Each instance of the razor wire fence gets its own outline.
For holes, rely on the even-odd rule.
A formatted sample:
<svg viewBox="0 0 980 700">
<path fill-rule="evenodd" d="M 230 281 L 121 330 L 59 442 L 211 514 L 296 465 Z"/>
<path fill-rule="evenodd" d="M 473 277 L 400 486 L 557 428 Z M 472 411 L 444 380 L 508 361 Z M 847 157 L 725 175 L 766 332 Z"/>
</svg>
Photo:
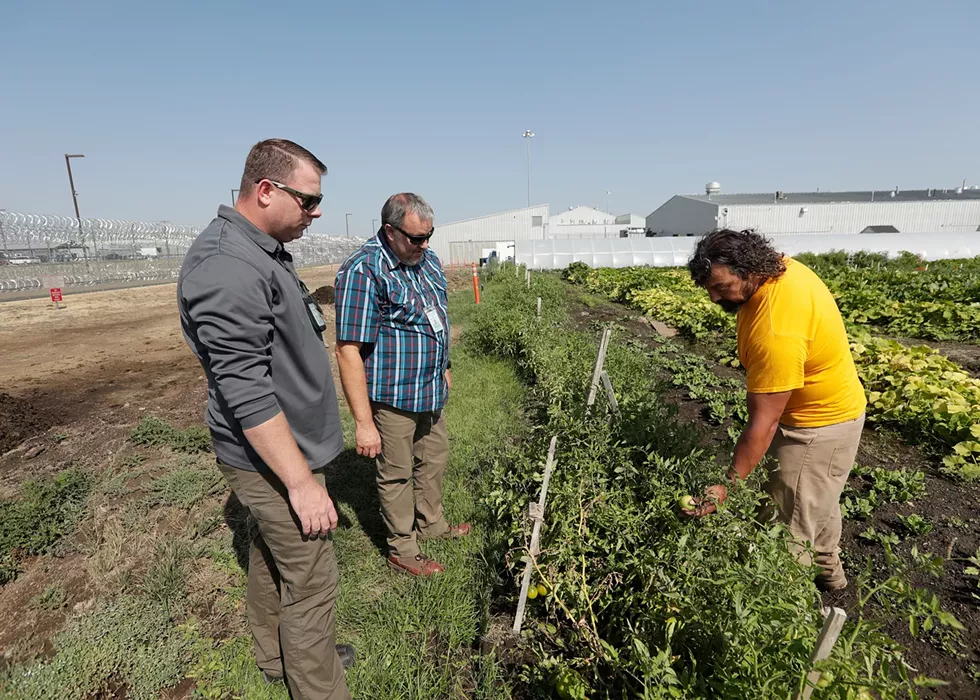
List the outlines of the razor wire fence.
<svg viewBox="0 0 980 700">
<path fill-rule="evenodd" d="M 107 285 L 120 286 L 159 283 L 176 280 L 183 258 L 192 242 L 204 227 L 181 225 L 166 222 L 125 221 L 28 214 L 0 211 L 0 292 L 15 292 L 43 289 L 45 277 L 60 277 L 65 288 L 97 287 Z M 333 236 L 309 232 L 287 246 L 298 268 L 342 262 L 363 243 L 363 239 L 347 236 Z"/>
</svg>

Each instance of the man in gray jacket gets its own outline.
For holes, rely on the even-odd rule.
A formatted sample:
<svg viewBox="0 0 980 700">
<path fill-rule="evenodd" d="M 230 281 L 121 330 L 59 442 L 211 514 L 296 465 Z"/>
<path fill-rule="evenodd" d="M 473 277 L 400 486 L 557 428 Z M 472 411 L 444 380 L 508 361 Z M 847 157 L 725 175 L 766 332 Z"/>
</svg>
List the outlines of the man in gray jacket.
<svg viewBox="0 0 980 700">
<path fill-rule="evenodd" d="M 219 467 L 238 499 L 249 509 L 259 528 L 251 544 L 247 593 L 247 611 L 259 667 L 269 683 L 285 677 L 293 698 L 343 700 L 350 698 L 342 670 L 354 660 L 352 647 L 335 645 L 334 603 L 338 592 L 338 570 L 330 534 L 337 524 L 337 514 L 326 488 L 323 468 L 343 450 L 343 436 L 329 359 L 321 334 L 326 327 L 318 306 L 297 274 L 283 244 L 299 238 L 320 212 L 321 179 L 327 167 L 310 152 L 290 140 L 272 139 L 255 144 L 247 158 L 235 209 L 224 206 L 188 250 L 179 275 L 178 298 L 182 328 L 187 343 L 201 362 L 208 380 L 207 420 Z"/>
</svg>

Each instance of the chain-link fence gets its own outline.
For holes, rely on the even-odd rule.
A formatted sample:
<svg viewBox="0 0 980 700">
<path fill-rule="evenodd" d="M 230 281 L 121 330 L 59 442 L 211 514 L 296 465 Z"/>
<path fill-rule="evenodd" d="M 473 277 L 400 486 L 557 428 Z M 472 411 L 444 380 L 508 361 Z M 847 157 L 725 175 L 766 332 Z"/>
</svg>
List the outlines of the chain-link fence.
<svg viewBox="0 0 980 700">
<path fill-rule="evenodd" d="M 43 277 L 63 277 L 63 287 L 123 286 L 176 280 L 185 251 L 204 227 L 179 225 L 168 222 L 141 222 L 25 214 L 0 211 L 0 292 L 14 292 L 43 288 Z M 302 238 L 287 245 L 299 268 L 341 262 L 363 243 L 363 239 L 345 236 L 339 237 L 307 232 Z"/>
</svg>

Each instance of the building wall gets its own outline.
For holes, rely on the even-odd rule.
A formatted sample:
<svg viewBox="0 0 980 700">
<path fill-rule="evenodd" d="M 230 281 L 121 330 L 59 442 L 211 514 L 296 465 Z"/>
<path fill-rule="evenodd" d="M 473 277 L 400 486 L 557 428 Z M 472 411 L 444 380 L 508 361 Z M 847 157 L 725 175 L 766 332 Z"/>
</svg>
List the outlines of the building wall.
<svg viewBox="0 0 980 700">
<path fill-rule="evenodd" d="M 714 203 L 695 200 L 680 196 L 674 196 L 660 207 L 646 217 L 646 227 L 654 232 L 654 236 L 684 236 L 692 234 L 699 235 L 718 227 L 718 206 Z"/>
<path fill-rule="evenodd" d="M 580 206 L 572 209 L 554 214 L 550 217 L 549 222 L 552 227 L 567 225 L 612 224 L 616 224 L 616 216 L 607 212 L 602 211 L 592 207 L 584 206 Z"/>
<path fill-rule="evenodd" d="M 623 215 L 616 216 L 615 223 L 620 225 L 623 227 L 632 227 L 634 228 L 646 226 L 646 218 L 636 214 L 625 214 Z"/>
<path fill-rule="evenodd" d="M 481 247 L 490 247 L 498 242 L 541 239 L 545 238 L 549 214 L 549 205 L 545 204 L 466 220 L 441 224 L 437 221 L 435 225 L 435 233 L 429 244 L 440 258 L 445 266 L 465 264 L 477 261 Z M 488 245 L 453 245 L 451 244 L 472 242 L 484 242 Z"/>
<path fill-rule="evenodd" d="M 980 201 L 888 202 L 863 202 L 812 204 L 732 205 L 719 207 L 719 225 L 737 229 L 753 228 L 762 234 L 856 234 L 873 225 L 892 225 L 902 233 L 941 232 L 976 232 L 980 226 Z"/>
</svg>

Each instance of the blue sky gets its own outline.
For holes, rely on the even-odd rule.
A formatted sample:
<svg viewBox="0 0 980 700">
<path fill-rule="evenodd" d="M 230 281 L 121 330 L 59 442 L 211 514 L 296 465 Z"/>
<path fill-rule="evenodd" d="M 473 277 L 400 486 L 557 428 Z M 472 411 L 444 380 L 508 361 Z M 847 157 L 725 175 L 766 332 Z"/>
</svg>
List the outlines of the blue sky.
<svg viewBox="0 0 980 700">
<path fill-rule="evenodd" d="M 526 205 L 526 156 L 523 129 L 532 129 L 532 201 L 551 204 L 553 212 L 578 204 L 604 205 L 607 188 L 612 211 L 646 215 L 674 193 L 702 192 L 705 181 L 719 180 L 724 192 L 950 186 L 980 180 L 980 92 L 977 88 L 979 2 L 674 2 L 231 2 L 26 2 L 2 0 L 0 18 L 0 208 L 31 213 L 72 214 L 63 153 L 85 153 L 73 166 L 82 216 L 205 224 L 237 185 L 246 152 L 254 141 L 273 136 L 295 139 L 328 163 L 324 218 L 313 229 L 342 234 L 349 211 L 351 232 L 367 236 L 386 196 L 401 189 L 421 193 L 435 207 L 437 224 Z"/>
</svg>

